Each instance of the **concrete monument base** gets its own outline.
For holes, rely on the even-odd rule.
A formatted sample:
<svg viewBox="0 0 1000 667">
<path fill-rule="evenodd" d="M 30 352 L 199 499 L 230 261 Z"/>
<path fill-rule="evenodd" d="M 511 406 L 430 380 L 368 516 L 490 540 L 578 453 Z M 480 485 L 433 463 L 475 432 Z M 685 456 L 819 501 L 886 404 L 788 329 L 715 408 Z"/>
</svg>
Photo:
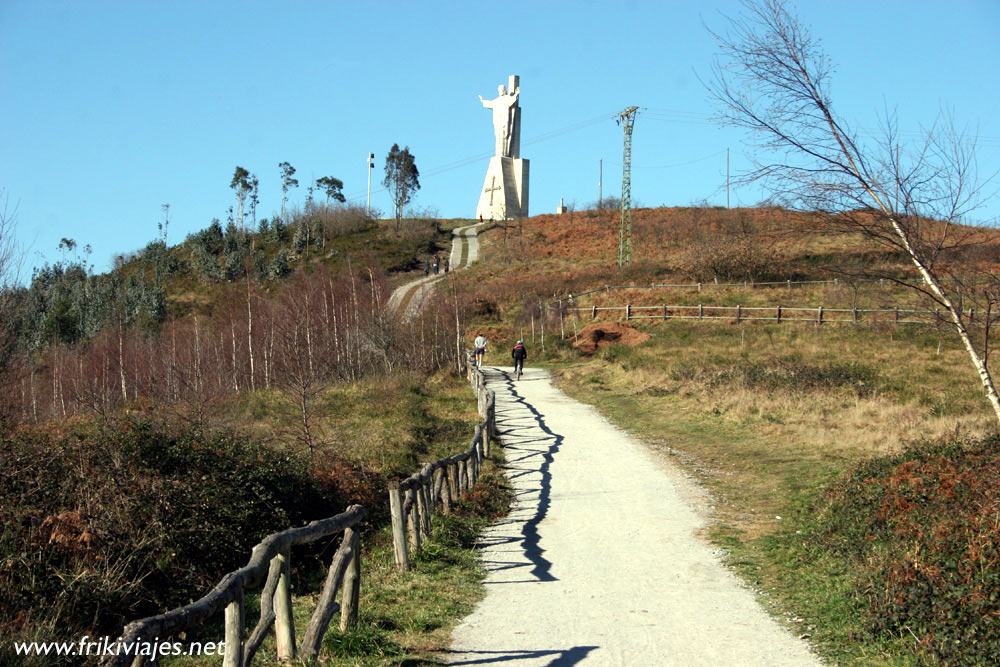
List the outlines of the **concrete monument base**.
<svg viewBox="0 0 1000 667">
<path fill-rule="evenodd" d="M 484 220 L 498 220 L 528 217 L 529 175 L 529 160 L 518 158 L 493 156 L 490 160 L 476 215 Z"/>
</svg>

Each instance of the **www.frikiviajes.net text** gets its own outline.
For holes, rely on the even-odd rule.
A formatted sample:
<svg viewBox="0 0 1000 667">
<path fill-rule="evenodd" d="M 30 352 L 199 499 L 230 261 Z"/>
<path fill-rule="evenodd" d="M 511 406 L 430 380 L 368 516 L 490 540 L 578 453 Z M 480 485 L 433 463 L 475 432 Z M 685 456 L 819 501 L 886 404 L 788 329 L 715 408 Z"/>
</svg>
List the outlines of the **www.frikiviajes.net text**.
<svg viewBox="0 0 1000 667">
<path fill-rule="evenodd" d="M 126 642 L 108 637 L 96 638 L 86 636 L 75 642 L 14 642 L 15 654 L 21 656 L 89 656 L 93 657 L 116 656 L 144 656 L 154 659 L 163 656 L 222 656 L 225 652 L 225 642 L 193 642 L 189 643 L 161 641 L 157 638 L 151 641 L 141 640 Z"/>
</svg>

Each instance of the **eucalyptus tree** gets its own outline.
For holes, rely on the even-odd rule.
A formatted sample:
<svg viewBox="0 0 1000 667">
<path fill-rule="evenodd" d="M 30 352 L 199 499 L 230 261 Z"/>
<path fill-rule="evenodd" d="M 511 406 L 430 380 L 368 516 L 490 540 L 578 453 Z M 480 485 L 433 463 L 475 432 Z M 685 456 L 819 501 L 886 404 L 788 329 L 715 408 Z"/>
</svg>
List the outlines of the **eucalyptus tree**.
<svg viewBox="0 0 1000 667">
<path fill-rule="evenodd" d="M 235 221 L 239 229 L 243 230 L 244 210 L 246 200 L 252 189 L 251 174 L 243 167 L 237 166 L 230 184 L 230 188 L 236 193 L 237 203 L 237 207 L 235 213 Z"/>
<path fill-rule="evenodd" d="M 394 143 L 386 157 L 384 185 L 389 190 L 394 206 L 397 232 L 401 225 L 403 207 L 410 202 L 416 191 L 420 189 L 419 172 L 415 164 L 414 156 L 410 152 L 408 146 L 402 149 Z"/>
<path fill-rule="evenodd" d="M 345 203 L 346 199 L 342 193 L 343 183 L 341 180 L 330 176 L 325 176 L 316 180 L 316 187 L 322 190 L 326 194 L 327 204 L 332 199 L 341 203 Z"/>
<path fill-rule="evenodd" d="M 285 209 L 288 192 L 292 187 L 298 187 L 299 183 L 294 177 L 296 170 L 289 162 L 285 161 L 278 164 L 280 172 L 282 183 L 281 218 L 282 222 L 286 222 L 285 215 Z"/>
</svg>

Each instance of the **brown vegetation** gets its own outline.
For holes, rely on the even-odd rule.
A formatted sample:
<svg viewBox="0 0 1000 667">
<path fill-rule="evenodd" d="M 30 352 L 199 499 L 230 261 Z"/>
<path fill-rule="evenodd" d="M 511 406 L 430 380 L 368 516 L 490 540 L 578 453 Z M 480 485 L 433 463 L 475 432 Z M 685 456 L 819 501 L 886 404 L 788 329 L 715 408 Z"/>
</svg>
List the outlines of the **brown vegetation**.
<svg viewBox="0 0 1000 667">
<path fill-rule="evenodd" d="M 618 344 L 630 346 L 636 346 L 650 339 L 650 335 L 640 331 L 629 325 L 611 322 L 591 324 L 583 328 L 575 337 L 573 347 L 585 354 L 592 354 L 602 347 L 614 344 Z"/>
</svg>

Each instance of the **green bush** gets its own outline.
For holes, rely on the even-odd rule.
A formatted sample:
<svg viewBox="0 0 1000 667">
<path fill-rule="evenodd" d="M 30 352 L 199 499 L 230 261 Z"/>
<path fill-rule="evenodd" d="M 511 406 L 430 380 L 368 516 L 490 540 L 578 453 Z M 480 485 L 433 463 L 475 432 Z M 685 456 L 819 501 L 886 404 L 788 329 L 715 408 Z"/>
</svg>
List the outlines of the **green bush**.
<svg viewBox="0 0 1000 667">
<path fill-rule="evenodd" d="M 924 658 L 945 664 L 1000 664 L 1000 450 L 1000 439 L 994 437 L 985 441 L 914 448 L 898 456 L 875 459 L 832 488 L 819 517 L 822 548 L 846 558 L 857 571 L 860 582 L 857 594 L 866 605 L 865 631 L 876 639 L 913 639 L 913 650 Z"/>
<path fill-rule="evenodd" d="M 82 634 L 117 634 L 126 620 L 162 612 L 202 596 L 226 573 L 246 564 L 252 547 L 267 534 L 344 510 L 348 500 L 312 474 L 304 461 L 226 433 L 202 434 L 191 431 L 173 431 L 145 420 L 127 419 L 104 424 L 80 423 L 66 428 L 49 425 L 0 437 L 0 557 L 6 565 L 0 571 L 0 628 L 6 636 L 34 636 Z"/>
</svg>

